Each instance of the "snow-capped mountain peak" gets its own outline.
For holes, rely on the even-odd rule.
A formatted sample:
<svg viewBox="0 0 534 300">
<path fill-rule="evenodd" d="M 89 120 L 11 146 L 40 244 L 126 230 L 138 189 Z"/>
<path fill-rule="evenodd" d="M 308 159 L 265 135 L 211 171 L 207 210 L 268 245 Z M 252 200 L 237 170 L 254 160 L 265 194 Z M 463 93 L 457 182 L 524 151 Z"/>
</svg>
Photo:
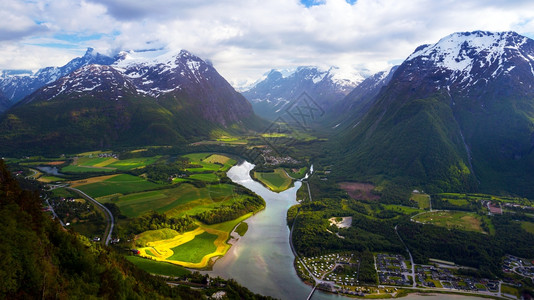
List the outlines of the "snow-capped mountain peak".
<svg viewBox="0 0 534 300">
<path fill-rule="evenodd" d="M 516 77 L 529 76 L 534 77 L 534 41 L 514 32 L 497 32 L 475 31 L 469 32 L 454 33 L 443 38 L 433 45 L 424 45 L 417 48 L 413 54 L 408 57 L 404 64 L 409 72 L 408 78 L 418 78 L 427 72 L 444 75 L 440 85 L 445 88 L 455 85 L 462 89 L 475 85 L 486 85 L 490 81 L 503 76 L 512 76 Z"/>
<path fill-rule="evenodd" d="M 301 66 L 293 69 L 272 70 L 267 73 L 248 90 L 244 91 L 243 94 L 252 104 L 258 114 L 263 117 L 273 119 L 283 112 L 283 109 L 287 104 L 296 99 L 305 91 L 325 110 L 344 97 L 365 78 L 360 74 L 350 70 L 337 67 L 332 67 L 325 69 L 314 66 Z"/>
<path fill-rule="evenodd" d="M 19 101 L 45 85 L 51 83 L 72 72 L 84 66 L 92 64 L 109 65 L 113 63 L 115 59 L 99 53 L 94 48 L 88 48 L 84 56 L 75 58 L 63 66 L 61 67 L 48 67 L 40 69 L 36 72 L 26 71 L 20 71 L 8 70 L 2 71 L 2 76 L 0 78 L 0 90 L 10 101 L 11 105 Z"/>
<path fill-rule="evenodd" d="M 443 38 L 434 45 L 425 45 L 420 47 L 411 55 L 406 59 L 409 61 L 417 59 L 424 60 L 433 61 L 436 66 L 456 72 L 469 74 L 472 70 L 487 67 L 495 63 L 502 65 L 504 62 L 504 58 L 514 55 L 522 56 L 525 60 L 530 61 L 534 59 L 529 53 L 525 54 L 524 47 L 527 43 L 529 39 L 514 32 L 497 32 L 475 31 L 471 32 L 454 33 Z"/>
<path fill-rule="evenodd" d="M 136 52 L 132 51 L 119 53 L 117 61 L 112 66 L 121 72 L 133 81 L 140 93 L 156 97 L 173 91 L 177 89 L 182 89 L 183 85 L 187 85 L 187 81 L 201 82 L 206 79 L 209 80 L 210 74 L 214 71 L 213 67 L 198 57 L 185 50 L 181 50 L 177 55 L 176 52 L 162 50 Z"/>
<path fill-rule="evenodd" d="M 48 101 L 60 96 L 79 97 L 97 96 L 111 100 L 118 100 L 127 95 L 131 95 L 136 93 L 136 88 L 132 83 L 119 72 L 110 66 L 94 64 L 86 65 L 76 70 L 54 82 L 47 85 L 38 92 L 25 100 L 26 104 L 35 100 L 44 100 Z"/>
</svg>

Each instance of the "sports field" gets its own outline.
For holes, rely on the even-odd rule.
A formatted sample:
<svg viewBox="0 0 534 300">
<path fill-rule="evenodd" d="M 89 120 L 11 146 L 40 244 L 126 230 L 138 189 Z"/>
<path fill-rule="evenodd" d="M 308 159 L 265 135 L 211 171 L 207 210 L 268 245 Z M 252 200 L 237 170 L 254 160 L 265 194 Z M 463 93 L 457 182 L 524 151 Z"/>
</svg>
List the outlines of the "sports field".
<svg viewBox="0 0 534 300">
<path fill-rule="evenodd" d="M 471 212 L 453 211 L 433 211 L 415 216 L 413 219 L 415 221 L 427 224 L 432 224 L 438 226 L 445 227 L 451 229 L 457 229 L 485 233 L 481 226 L 483 217 Z"/>
<path fill-rule="evenodd" d="M 292 184 L 292 180 L 286 173 L 282 168 L 278 168 L 271 172 L 254 172 L 254 177 L 266 186 L 271 190 L 275 192 L 281 192 L 289 188 Z"/>
<path fill-rule="evenodd" d="M 421 209 L 426 210 L 430 208 L 430 196 L 426 194 L 416 193 L 412 193 L 410 199 L 418 204 L 418 208 Z"/>
</svg>

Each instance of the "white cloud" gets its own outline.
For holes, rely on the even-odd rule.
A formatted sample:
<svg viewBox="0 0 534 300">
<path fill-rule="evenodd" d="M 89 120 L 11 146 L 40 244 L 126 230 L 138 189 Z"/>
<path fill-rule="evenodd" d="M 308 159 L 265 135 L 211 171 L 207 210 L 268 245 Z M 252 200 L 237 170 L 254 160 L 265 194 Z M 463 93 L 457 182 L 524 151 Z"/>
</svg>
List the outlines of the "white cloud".
<svg viewBox="0 0 534 300">
<path fill-rule="evenodd" d="M 339 65 L 368 70 L 372 72 L 385 68 L 389 62 L 405 59 L 419 44 L 437 42 L 440 38 L 456 31 L 486 30 L 495 31 L 514 30 L 524 34 L 534 33 L 534 1 L 478 0 L 358 0 L 353 6 L 344 0 L 327 0 L 322 4 L 307 8 L 297 0 L 272 0 L 268 1 L 234 0 L 211 1 L 207 0 L 186 1 L 165 0 L 143 1 L 115 0 L 37 0 L 17 8 L 16 1 L 8 0 L 17 13 L 12 18 L 12 26 L 2 27 L 18 33 L 3 39 L 0 32 L 0 68 L 23 66 L 45 66 L 61 60 L 68 55 L 83 54 L 83 47 L 90 46 L 110 53 L 119 49 L 133 49 L 166 47 L 173 50 L 186 49 L 204 58 L 210 59 L 223 76 L 232 81 L 253 81 L 271 68 L 283 68 L 301 65 L 316 65 L 320 66 Z M 52 39 L 57 34 L 104 34 L 100 40 L 74 42 L 75 49 L 43 49 L 27 45 L 30 39 Z M 35 19 L 43 23 L 35 29 Z M 6 59 L 6 54 L 16 55 L 22 55 Z M 45 57 L 38 53 L 51 53 Z M 28 56 L 38 57 L 28 60 Z"/>
</svg>

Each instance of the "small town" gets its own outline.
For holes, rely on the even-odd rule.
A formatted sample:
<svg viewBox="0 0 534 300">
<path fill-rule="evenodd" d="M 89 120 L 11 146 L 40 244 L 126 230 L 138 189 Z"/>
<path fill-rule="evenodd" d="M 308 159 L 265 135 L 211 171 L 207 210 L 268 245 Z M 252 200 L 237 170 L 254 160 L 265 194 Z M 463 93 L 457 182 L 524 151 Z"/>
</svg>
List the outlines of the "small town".
<svg viewBox="0 0 534 300">
<path fill-rule="evenodd" d="M 396 254 L 378 253 L 374 255 L 376 270 L 379 282 L 379 286 L 363 283 L 358 280 L 360 262 L 351 254 L 329 254 L 301 259 L 303 263 L 297 261 L 297 269 L 302 277 L 309 283 L 313 278 L 305 275 L 307 269 L 313 276 L 318 288 L 329 292 L 361 297 L 368 295 L 388 297 L 395 297 L 403 289 L 431 290 L 465 294 L 475 294 L 512 299 L 520 298 L 513 292 L 522 285 L 519 281 L 509 278 L 498 280 L 479 278 L 458 274 L 459 269 L 469 270 L 473 268 L 459 266 L 451 262 L 434 259 L 430 259 L 430 264 L 426 265 L 414 264 L 415 283 L 413 282 L 411 262 L 402 255 Z M 507 255 L 503 263 L 503 271 L 507 273 L 514 273 L 534 280 L 534 263 L 524 259 Z"/>
</svg>

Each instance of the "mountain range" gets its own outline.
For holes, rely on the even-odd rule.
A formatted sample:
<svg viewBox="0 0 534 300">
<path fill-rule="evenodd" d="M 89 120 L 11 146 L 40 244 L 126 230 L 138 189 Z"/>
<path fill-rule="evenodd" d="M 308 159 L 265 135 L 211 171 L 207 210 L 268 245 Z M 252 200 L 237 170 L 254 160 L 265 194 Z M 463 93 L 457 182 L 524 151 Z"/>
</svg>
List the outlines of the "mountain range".
<svg viewBox="0 0 534 300">
<path fill-rule="evenodd" d="M 392 180 L 415 186 L 423 186 L 430 191 L 457 191 L 478 190 L 500 192 L 505 191 L 516 194 L 534 196 L 534 189 L 531 184 L 534 177 L 534 56 L 534 41 L 513 32 L 492 32 L 477 31 L 451 34 L 432 45 L 421 45 L 397 68 L 387 83 L 364 105 L 357 102 L 361 99 L 355 96 L 350 113 L 354 116 L 349 126 L 344 126 L 338 136 L 342 146 L 342 158 L 338 164 L 340 173 L 371 181 Z"/>
<path fill-rule="evenodd" d="M 44 68 L 33 74 L 4 70 L 1 82 L 0 107 L 9 109 L 0 117 L 0 151 L 7 154 L 23 151 L 56 152 L 60 150 L 84 150 L 90 148 L 143 145 L 174 145 L 188 143 L 226 132 L 242 133 L 248 130 L 261 129 L 266 125 L 252 112 L 272 120 L 286 111 L 287 105 L 305 91 L 316 104 L 326 112 L 326 127 L 333 132 L 332 145 L 339 154 L 336 165 L 339 178 L 379 182 L 397 182 L 405 186 L 420 186 L 429 191 L 470 191 L 503 192 L 534 196 L 533 180 L 534 158 L 534 41 L 517 33 L 476 31 L 452 34 L 431 45 L 421 45 L 400 65 L 366 78 L 357 74 L 345 74 L 335 67 L 325 71 L 315 67 L 301 67 L 289 72 L 272 70 L 244 94 L 251 103 L 240 94 L 208 63 L 185 50 L 175 53 L 159 50 L 139 52 L 122 52 L 112 58 L 89 49 L 84 56 L 73 60 L 64 66 Z"/>
<path fill-rule="evenodd" d="M 208 63 L 184 50 L 176 54 L 160 51 L 138 52 L 120 52 L 111 64 L 96 64 L 89 57 L 97 57 L 98 61 L 111 62 L 103 56 L 96 54 L 90 49 L 83 58 L 77 59 L 63 67 L 54 69 L 60 74 L 75 65 L 83 66 L 43 86 L 21 100 L 0 117 L 1 136 L 4 142 L 0 147 L 6 152 L 23 150 L 38 151 L 71 150 L 85 148 L 138 145 L 168 145 L 181 144 L 208 137 L 216 132 L 245 130 L 259 123 L 246 99 L 234 90 L 224 78 Z"/>
<path fill-rule="evenodd" d="M 283 114 L 289 103 L 296 100 L 305 91 L 321 109 L 325 111 L 329 110 L 333 105 L 345 97 L 355 87 L 364 80 L 363 75 L 344 71 L 336 67 L 332 67 L 327 70 L 323 70 L 317 67 L 302 66 L 292 70 L 272 70 L 259 80 L 250 88 L 242 93 L 252 104 L 255 113 L 264 118 L 271 120 L 275 119 Z"/>
<path fill-rule="evenodd" d="M 40 69 L 35 73 L 29 70 L 4 70 L 0 75 L 0 92 L 9 100 L 8 104 L 3 108 L 0 104 L 0 112 L 15 104 L 38 89 L 45 85 L 53 82 L 81 67 L 91 64 L 109 65 L 113 63 L 116 59 L 99 53 L 92 48 L 88 48 L 84 56 L 73 59 L 65 65 L 61 67 L 48 67 Z"/>
</svg>

